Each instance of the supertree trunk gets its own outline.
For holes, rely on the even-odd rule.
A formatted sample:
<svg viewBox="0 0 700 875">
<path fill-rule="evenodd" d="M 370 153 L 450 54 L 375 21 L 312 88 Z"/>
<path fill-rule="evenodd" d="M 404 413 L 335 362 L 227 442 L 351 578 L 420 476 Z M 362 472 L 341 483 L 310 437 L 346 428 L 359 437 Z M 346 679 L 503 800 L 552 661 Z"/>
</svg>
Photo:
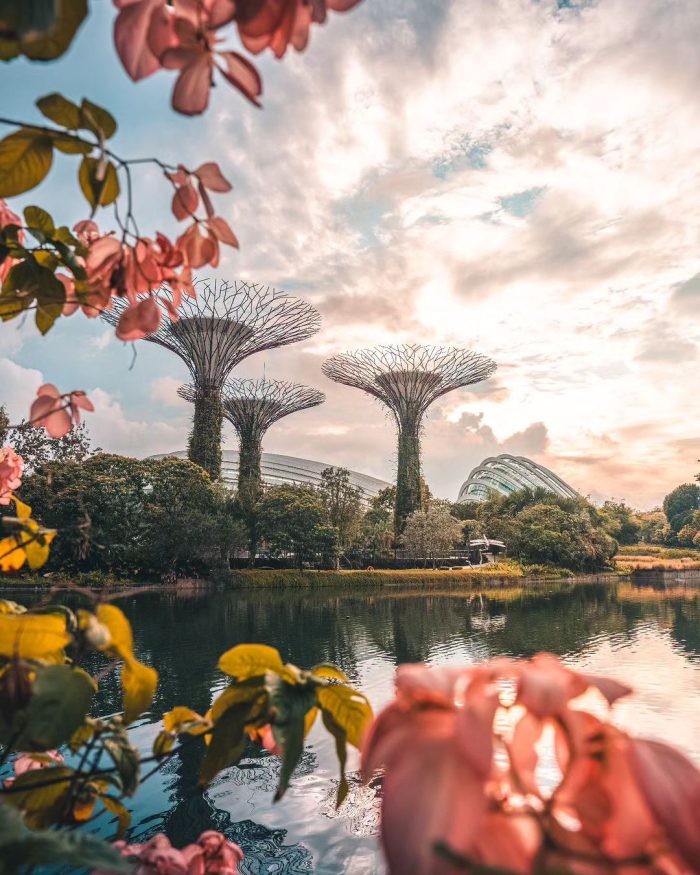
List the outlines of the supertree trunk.
<svg viewBox="0 0 700 875">
<path fill-rule="evenodd" d="M 396 491 L 396 496 L 394 520 L 395 537 L 401 536 L 407 517 L 421 506 L 420 451 L 419 422 L 404 422 L 399 425 Z"/>
<path fill-rule="evenodd" d="M 255 565 L 258 538 L 257 533 L 257 505 L 262 493 L 261 458 L 261 440 L 259 436 L 250 432 L 240 432 L 239 442 L 238 498 L 248 530 L 249 540 L 249 563 L 251 567 Z"/>
<path fill-rule="evenodd" d="M 221 450 L 221 442 L 223 411 L 220 394 L 216 389 L 198 393 L 194 400 L 194 413 L 193 424 L 188 446 L 188 457 L 190 461 L 205 469 L 213 481 L 220 477 L 222 457 Z"/>
</svg>

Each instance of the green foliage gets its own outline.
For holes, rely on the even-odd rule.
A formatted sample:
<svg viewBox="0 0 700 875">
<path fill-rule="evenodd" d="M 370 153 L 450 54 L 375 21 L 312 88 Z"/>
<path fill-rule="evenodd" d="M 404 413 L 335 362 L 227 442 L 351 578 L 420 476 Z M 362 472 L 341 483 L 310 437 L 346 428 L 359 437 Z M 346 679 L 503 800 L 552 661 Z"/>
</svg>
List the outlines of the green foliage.
<svg viewBox="0 0 700 875">
<path fill-rule="evenodd" d="M 636 544 L 640 537 L 641 525 L 639 518 L 632 509 L 623 502 L 605 501 L 599 512 L 602 518 L 604 530 L 621 545 Z"/>
<path fill-rule="evenodd" d="M 171 458 L 159 460 L 138 460 L 109 454 L 97 454 L 81 462 L 49 462 L 24 482 L 23 493 L 32 503 L 37 518 L 43 521 L 53 520 L 61 533 L 52 552 L 48 568 L 83 571 L 99 570 L 132 576 L 171 576 L 183 573 L 204 572 L 242 546 L 240 525 L 234 521 L 232 498 L 223 488 L 213 483 L 202 469 L 188 462 Z"/>
<path fill-rule="evenodd" d="M 677 535 L 683 527 L 690 522 L 693 512 L 700 509 L 700 485 L 696 484 L 684 484 L 677 487 L 663 499 L 663 510 L 673 533 Z"/>
<path fill-rule="evenodd" d="M 29 427 L 23 420 L 18 427 L 9 431 L 8 439 L 15 451 L 23 458 L 27 475 L 37 471 L 50 462 L 82 462 L 92 454 L 91 443 L 86 424 L 82 421 L 78 426 L 74 426 L 67 434 L 60 438 L 52 438 L 45 429 Z"/>
<path fill-rule="evenodd" d="M 277 557 L 292 553 L 298 567 L 302 568 L 304 562 L 313 562 L 320 558 L 324 565 L 334 565 L 338 552 L 338 531 L 332 524 L 319 492 L 311 487 L 291 485 L 281 485 L 267 490 L 258 507 L 258 523 L 259 531 L 269 552 Z"/>
<path fill-rule="evenodd" d="M 328 467 L 321 472 L 321 482 L 319 486 L 319 492 L 328 515 L 331 525 L 337 529 L 340 549 L 345 552 L 356 539 L 359 533 L 362 520 L 362 498 L 360 490 L 351 485 L 350 472 L 344 468 Z"/>
<path fill-rule="evenodd" d="M 529 565 L 553 565 L 577 571 L 596 571 L 608 567 L 617 549 L 617 542 L 605 531 L 603 516 L 584 498 L 561 498 L 543 489 L 532 490 L 522 489 L 507 496 L 497 495 L 478 505 L 477 519 L 480 529 L 490 537 L 505 541 L 510 555 Z"/>
<path fill-rule="evenodd" d="M 33 831 L 26 826 L 20 812 L 7 805 L 0 805 L 0 875 L 11 875 L 24 867 L 64 865 L 79 868 L 97 868 L 117 873 L 129 873 L 132 867 L 109 843 L 89 833 L 48 830 Z"/>
</svg>

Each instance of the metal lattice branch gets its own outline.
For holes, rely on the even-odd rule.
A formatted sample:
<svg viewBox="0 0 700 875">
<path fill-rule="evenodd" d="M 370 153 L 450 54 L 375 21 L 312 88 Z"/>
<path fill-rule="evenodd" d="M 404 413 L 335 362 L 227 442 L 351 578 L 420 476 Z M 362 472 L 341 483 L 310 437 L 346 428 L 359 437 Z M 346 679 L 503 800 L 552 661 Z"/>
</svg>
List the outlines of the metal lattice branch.
<svg viewBox="0 0 700 875">
<path fill-rule="evenodd" d="M 167 290 L 159 292 L 162 319 L 158 330 L 144 339 L 173 351 L 186 363 L 196 387 L 205 391 L 219 390 L 235 366 L 248 356 L 261 351 L 301 341 L 315 334 L 320 329 L 320 314 L 312 305 L 269 286 L 238 281 L 207 281 L 200 281 L 196 298 L 185 297 L 178 310 L 179 318 L 173 322 L 164 299 L 173 300 Z M 108 323 L 116 325 L 129 302 L 116 300 L 112 309 L 101 314 Z"/>
<path fill-rule="evenodd" d="M 264 379 L 250 380 L 243 379 L 229 380 L 224 386 L 222 392 L 223 416 L 232 423 L 238 432 L 254 435 L 261 437 L 273 423 L 284 417 L 294 413 L 320 404 L 325 401 L 325 394 L 313 388 L 287 381 L 272 381 Z M 196 386 L 189 385 L 180 387 L 177 394 L 183 399 L 194 403 L 197 396 Z"/>
<path fill-rule="evenodd" d="M 457 348 L 408 344 L 399 346 L 382 346 L 336 355 L 327 360 L 322 367 L 323 373 L 334 381 L 361 389 L 377 398 L 390 408 L 399 421 L 410 419 L 419 420 L 431 404 L 439 397 L 455 389 L 482 381 L 491 375 L 497 367 L 493 360 L 474 351 Z"/>
</svg>

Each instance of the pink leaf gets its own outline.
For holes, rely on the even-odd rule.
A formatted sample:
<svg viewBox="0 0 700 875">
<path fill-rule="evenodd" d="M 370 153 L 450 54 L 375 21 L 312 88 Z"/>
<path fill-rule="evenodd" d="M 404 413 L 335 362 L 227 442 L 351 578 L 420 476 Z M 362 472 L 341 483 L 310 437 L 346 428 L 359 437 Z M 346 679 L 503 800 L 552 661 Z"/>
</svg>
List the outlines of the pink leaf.
<svg viewBox="0 0 700 875">
<path fill-rule="evenodd" d="M 128 307 L 122 314 L 117 327 L 116 335 L 120 340 L 129 341 L 141 339 L 155 332 L 160 324 L 161 312 L 154 298 L 150 296 Z"/>
<path fill-rule="evenodd" d="M 147 38 L 153 14 L 159 7 L 164 9 L 164 0 L 140 0 L 127 5 L 123 5 L 115 21 L 114 28 L 114 39 L 117 52 L 128 75 L 136 82 L 150 75 L 160 67 L 160 62 L 150 49 Z"/>
<path fill-rule="evenodd" d="M 196 56 L 184 66 L 176 82 L 172 96 L 172 106 L 174 110 L 185 115 L 197 115 L 202 113 L 208 106 L 211 85 L 212 65 L 211 56 L 207 53 L 190 53 Z"/>
<path fill-rule="evenodd" d="M 679 852 L 693 869 L 700 870 L 700 831 L 698 819 L 700 815 L 700 770 L 687 758 L 673 747 L 656 741 L 637 739 L 631 739 L 631 763 L 634 774 L 647 803 Z"/>
<path fill-rule="evenodd" d="M 186 218 L 192 217 L 195 213 L 199 204 L 199 198 L 193 185 L 188 181 L 186 184 L 179 187 L 174 194 L 172 201 L 172 211 L 176 219 L 180 221 Z"/>
<path fill-rule="evenodd" d="M 66 409 L 59 409 L 49 414 L 45 419 L 43 423 L 47 433 L 52 437 L 57 438 L 65 436 L 70 430 L 72 426 L 71 416 Z"/>
<path fill-rule="evenodd" d="M 231 246 L 238 249 L 239 243 L 234 233 L 226 221 L 220 217 L 214 216 L 207 221 L 207 226 L 220 242 Z"/>
<path fill-rule="evenodd" d="M 193 173 L 205 187 L 212 191 L 224 193 L 229 192 L 232 188 L 230 182 L 225 178 L 216 162 L 206 162 L 198 167 Z"/>
<path fill-rule="evenodd" d="M 217 65 L 219 70 L 225 78 L 256 106 L 261 106 L 257 98 L 262 94 L 262 82 L 256 69 L 244 56 L 232 51 L 218 53 L 218 57 L 223 59 L 225 63 L 225 68 Z"/>
<path fill-rule="evenodd" d="M 47 396 L 56 399 L 60 398 L 61 394 L 58 389 L 54 384 L 47 383 L 40 386 L 37 392 L 37 396 Z"/>
</svg>

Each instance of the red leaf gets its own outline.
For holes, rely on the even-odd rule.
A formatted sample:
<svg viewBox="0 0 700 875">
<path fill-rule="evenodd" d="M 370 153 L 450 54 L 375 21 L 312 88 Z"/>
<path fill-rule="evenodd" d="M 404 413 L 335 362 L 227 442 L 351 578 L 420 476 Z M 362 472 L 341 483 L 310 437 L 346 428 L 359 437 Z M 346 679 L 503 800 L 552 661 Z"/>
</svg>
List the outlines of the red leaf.
<svg viewBox="0 0 700 875">
<path fill-rule="evenodd" d="M 236 248 L 240 246 L 234 233 L 227 222 L 221 217 L 214 216 L 207 221 L 207 225 L 210 230 L 220 242 Z"/>
<path fill-rule="evenodd" d="M 218 57 L 224 60 L 226 68 L 219 66 L 220 71 L 225 78 L 256 106 L 261 106 L 257 99 L 262 93 L 262 83 L 256 68 L 245 58 L 236 52 L 229 51 L 218 53 Z"/>
<path fill-rule="evenodd" d="M 175 85 L 172 96 L 172 107 L 176 111 L 186 115 L 199 115 L 208 107 L 212 70 L 212 61 L 210 53 L 188 52 L 191 58 L 190 63 L 185 63 Z M 168 50 L 167 54 L 178 50 Z"/>
<path fill-rule="evenodd" d="M 223 193 L 228 192 L 232 189 L 230 182 L 225 178 L 216 162 L 206 162 L 195 170 L 194 174 L 206 188 L 210 190 Z"/>
</svg>

